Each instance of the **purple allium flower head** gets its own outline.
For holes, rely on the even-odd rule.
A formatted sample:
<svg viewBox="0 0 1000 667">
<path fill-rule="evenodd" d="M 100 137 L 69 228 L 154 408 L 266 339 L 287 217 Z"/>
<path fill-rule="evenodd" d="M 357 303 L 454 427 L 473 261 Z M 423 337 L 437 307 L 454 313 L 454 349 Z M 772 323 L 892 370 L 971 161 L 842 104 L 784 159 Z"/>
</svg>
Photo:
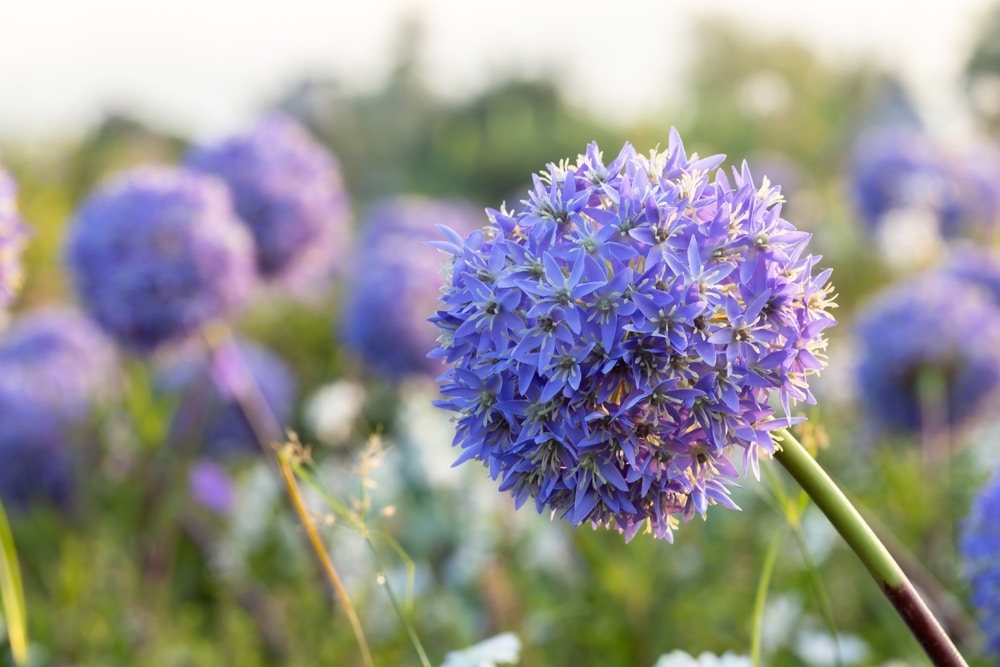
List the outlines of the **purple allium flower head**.
<svg viewBox="0 0 1000 667">
<path fill-rule="evenodd" d="M 855 149 L 849 179 L 857 210 L 863 221 L 871 228 L 877 228 L 889 213 L 901 211 L 931 215 L 936 221 L 942 238 L 993 233 L 1000 219 L 1000 156 L 991 151 L 981 150 L 965 155 L 943 149 L 928 136 L 913 128 L 885 128 L 864 134 Z"/>
<path fill-rule="evenodd" d="M 347 233 L 350 210 L 338 163 L 330 153 L 310 136 L 304 128 L 288 116 L 275 114 L 267 117 L 247 132 L 216 144 L 195 148 L 185 160 L 191 168 L 218 176 L 229 185 L 238 214 L 250 228 L 256 242 L 257 264 L 260 274 L 267 279 L 289 279 L 310 278 L 327 274 L 339 261 Z"/>
<path fill-rule="evenodd" d="M 445 369 L 440 360 L 427 358 L 427 351 L 435 345 L 438 329 L 427 320 L 437 309 L 445 256 L 426 242 L 439 237 L 434 224 L 442 224 L 465 235 L 482 226 L 481 214 L 469 204 L 412 197 L 402 197 L 380 202 L 370 210 L 353 259 L 354 268 L 348 272 L 348 282 L 340 318 L 341 334 L 345 345 L 357 355 L 365 366 L 392 380 L 412 375 L 436 376 Z"/>
<path fill-rule="evenodd" d="M 291 370 L 279 357 L 265 348 L 245 340 L 226 342 L 210 355 L 200 351 L 189 351 L 160 373 L 159 384 L 164 390 L 182 393 L 181 403 L 175 415 L 172 431 L 182 442 L 200 442 L 200 454 L 210 457 L 220 458 L 263 451 L 254 428 L 243 409 L 256 410 L 254 422 L 268 431 L 260 434 L 269 441 L 283 437 L 281 429 L 291 418 L 297 396 L 297 384 Z"/>
<path fill-rule="evenodd" d="M 573 522 L 619 528 L 629 539 L 645 526 L 657 537 L 670 539 L 678 519 L 705 513 L 711 503 L 734 508 L 727 487 L 739 473 L 729 456 L 741 453 L 744 467 L 758 474 L 758 455 L 775 450 L 770 431 L 792 420 L 777 417 L 772 402 L 814 401 L 806 380 L 824 366 L 824 329 L 831 326 L 829 270 L 812 275 L 818 258 L 804 253 L 809 236 L 781 218 L 781 194 L 766 181 L 755 183 L 746 164 L 729 175 L 717 168 L 725 158 L 688 156 L 675 129 L 665 152 L 640 155 L 628 144 L 607 164 L 594 143 L 573 163 L 553 164 L 536 176 L 523 212 L 490 211 L 490 226 L 465 238 L 443 228 L 448 240 L 436 244 L 455 256 L 435 322 L 440 330 L 439 346 L 432 354 L 454 364 L 439 378 L 443 399 L 436 404 L 457 413 L 458 462 L 478 458 L 520 505 L 532 497 L 538 511 L 548 509 Z"/>
<path fill-rule="evenodd" d="M 233 211 L 227 191 L 219 181 L 190 171 L 164 167 L 141 167 L 119 175 L 90 196 L 81 207 L 70 229 L 67 255 L 76 290 L 86 311 L 120 343 L 138 352 L 147 354 L 161 345 L 182 340 L 209 322 L 232 314 L 245 304 L 255 277 L 252 239 Z"/>
<path fill-rule="evenodd" d="M 1000 389 L 1000 312 L 984 289 L 937 270 L 910 282 L 890 287 L 871 300 L 858 315 L 857 328 L 860 349 L 856 372 L 860 399 L 872 425 L 882 432 L 918 433 L 928 428 L 959 428 L 977 417 L 994 402 Z M 935 405 L 940 414 L 924 414 L 926 405 Z M 941 397 L 921 395 L 928 390 L 941 392 Z"/>
<path fill-rule="evenodd" d="M 987 639 L 987 651 L 1000 657 L 1000 556 L 1000 468 L 994 472 L 993 477 L 978 493 L 967 516 L 962 523 L 960 529 L 959 548 L 963 561 L 963 573 L 971 588 L 971 602 L 978 612 L 981 627 Z"/>
<path fill-rule="evenodd" d="M 66 307 L 48 307 L 20 315 L 0 338 L 0 387 L 27 395 L 48 409 L 49 416 L 70 424 L 87 417 L 94 405 L 113 394 L 117 388 L 118 356 L 113 342 L 92 320 L 76 310 Z"/>
<path fill-rule="evenodd" d="M 991 144 L 980 146 L 959 156 L 954 163 L 960 177 L 961 193 L 963 205 L 970 222 L 975 224 L 991 233 L 995 233 L 1000 225 L 1000 147 Z"/>
<path fill-rule="evenodd" d="M 1000 256 L 994 251 L 977 246 L 963 244 L 953 247 L 943 265 L 944 273 L 977 286 L 986 291 L 996 305 L 1000 307 Z"/>
<path fill-rule="evenodd" d="M 36 502 L 47 503 L 66 510 L 72 501 L 72 475 L 63 432 L 44 405 L 23 394 L 11 391 L 4 387 L 0 391 L 0 478 L 0 499 L 6 508 L 25 511 Z"/>
<path fill-rule="evenodd" d="M 992 210 L 993 202 L 984 202 L 981 197 L 968 197 L 969 192 L 981 188 L 973 177 L 980 172 L 970 168 L 959 167 L 930 137 L 912 128 L 884 128 L 863 134 L 857 143 L 850 167 L 849 182 L 860 218 L 871 228 L 878 227 L 887 214 L 896 211 L 909 211 L 934 215 L 942 238 L 951 238 L 962 235 L 975 226 L 988 226 L 994 221 L 983 213 Z"/>
<path fill-rule="evenodd" d="M 8 305 L 20 288 L 23 278 L 21 260 L 21 255 L 27 239 L 27 228 L 19 214 L 16 198 L 17 190 L 14 179 L 0 166 L 0 308 Z"/>
</svg>

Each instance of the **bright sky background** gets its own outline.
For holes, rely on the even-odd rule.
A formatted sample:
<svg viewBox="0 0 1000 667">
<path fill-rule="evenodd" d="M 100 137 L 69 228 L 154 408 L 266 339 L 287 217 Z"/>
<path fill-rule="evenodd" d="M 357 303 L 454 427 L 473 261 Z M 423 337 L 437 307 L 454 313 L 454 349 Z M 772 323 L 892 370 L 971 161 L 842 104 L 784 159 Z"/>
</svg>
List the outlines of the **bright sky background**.
<svg viewBox="0 0 1000 667">
<path fill-rule="evenodd" d="M 690 48 L 693 18 L 714 12 L 733 17 L 748 30 L 770 35 L 792 34 L 830 58 L 870 58 L 899 69 L 924 102 L 935 104 L 953 83 L 979 22 L 996 0 L 954 0 L 918 3 L 911 0 L 840 0 L 836 3 L 783 0 L 616 1 L 564 0 L 279 0 L 0 0 L 0 137 L 25 137 L 77 131 L 107 108 L 138 112 L 143 119 L 195 136 L 232 129 L 304 75 L 335 76 L 352 88 L 376 88 L 386 71 L 399 17 L 411 11 L 425 16 L 425 72 L 436 90 L 457 96 L 484 86 L 492 75 L 514 70 L 560 72 L 573 98 L 606 115 L 627 118 L 678 93 L 666 84 Z"/>
</svg>

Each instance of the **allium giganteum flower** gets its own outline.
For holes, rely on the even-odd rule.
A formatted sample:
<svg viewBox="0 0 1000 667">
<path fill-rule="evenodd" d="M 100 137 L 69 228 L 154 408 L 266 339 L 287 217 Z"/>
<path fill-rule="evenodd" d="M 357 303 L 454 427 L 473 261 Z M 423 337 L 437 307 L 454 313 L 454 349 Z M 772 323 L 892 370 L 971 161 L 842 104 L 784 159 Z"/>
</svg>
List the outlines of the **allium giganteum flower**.
<svg viewBox="0 0 1000 667">
<path fill-rule="evenodd" d="M 94 404 L 113 393 L 117 382 L 118 360 L 114 344 L 92 320 L 76 310 L 62 307 L 49 307 L 28 312 L 16 318 L 10 328 L 0 336 L 0 387 L 28 396 L 47 409 L 48 416 L 70 424 L 87 417 Z"/>
<path fill-rule="evenodd" d="M 879 430 L 908 434 L 965 426 L 992 405 L 1000 389 L 1000 313 L 986 290 L 975 283 L 944 271 L 935 271 L 910 282 L 891 287 L 875 297 L 859 313 L 857 327 L 860 350 L 857 368 L 859 397 L 871 424 Z"/>
<path fill-rule="evenodd" d="M 427 350 L 434 346 L 437 335 L 437 328 L 426 320 L 436 309 L 440 292 L 442 267 L 441 254 L 426 242 L 439 237 L 434 224 L 442 224 L 464 234 L 482 225 L 479 211 L 468 203 L 409 197 L 401 197 L 376 203 L 368 214 L 354 254 L 340 319 L 343 341 L 360 359 L 365 366 L 390 380 L 415 375 L 434 377 L 445 369 L 439 360 L 427 358 Z"/>
<path fill-rule="evenodd" d="M 964 565 L 964 574 L 971 587 L 971 601 L 979 614 L 981 627 L 986 636 L 988 652 L 1000 657 L 1000 557 L 1000 470 L 996 470 L 991 480 L 977 494 L 969 514 L 961 525 L 959 546 Z"/>
<path fill-rule="evenodd" d="M 70 505 L 72 492 L 72 478 L 69 457 L 66 447 L 65 434 L 43 405 L 29 396 L 0 387 L 0 461 L 0 499 L 5 507 L 26 510 L 38 501 L 65 509 Z"/>
<path fill-rule="evenodd" d="M 142 167 L 120 174 L 91 195 L 82 205 L 70 228 L 67 253 L 69 266 L 81 304 L 99 324 L 125 346 L 145 354 L 164 344 L 184 339 L 209 322 L 232 314 L 245 304 L 255 277 L 252 238 L 234 213 L 226 188 L 219 181 L 194 172 L 166 167 Z"/>
<path fill-rule="evenodd" d="M 325 148 L 309 136 L 305 129 L 290 117 L 272 114 L 248 131 L 215 144 L 195 148 L 185 160 L 190 168 L 217 176 L 228 185 L 239 216 L 247 224 L 255 239 L 258 270 L 265 279 L 309 279 L 327 274 L 340 258 L 350 216 L 349 203 L 337 161 Z"/>
<path fill-rule="evenodd" d="M 930 138 L 916 130 L 891 128 L 865 133 L 857 143 L 850 168 L 850 184 L 858 211 L 863 221 L 871 227 L 877 226 L 885 214 L 900 208 L 926 210 L 949 220 L 957 217 L 960 213 L 957 186 L 942 153 Z"/>
<path fill-rule="evenodd" d="M 755 184 L 747 165 L 728 174 L 716 169 L 725 157 L 688 157 L 675 130 L 666 151 L 643 156 L 628 145 L 607 165 L 594 143 L 573 163 L 552 164 L 536 177 L 523 212 L 490 211 L 491 226 L 464 239 L 451 232 L 441 246 L 455 256 L 436 321 L 441 333 L 435 354 L 454 364 L 440 379 L 443 407 L 459 413 L 455 444 L 463 450 L 458 460 L 479 459 L 519 505 L 532 498 L 539 513 L 546 508 L 575 524 L 615 527 L 629 539 L 646 527 L 657 537 L 670 539 L 679 519 L 705 513 L 711 503 L 734 508 L 727 487 L 740 473 L 729 456 L 741 454 L 743 466 L 758 474 L 758 456 L 775 450 L 770 431 L 788 423 L 771 402 L 813 401 L 806 380 L 824 366 L 824 330 L 833 324 L 827 271 L 812 275 L 818 258 L 804 253 L 809 236 L 780 217 L 782 196 L 765 178 Z"/>
<path fill-rule="evenodd" d="M 1000 306 L 1000 255 L 990 249 L 966 244 L 953 247 L 944 262 L 942 268 L 946 274 L 971 284 L 985 291 L 986 295 L 990 297 L 996 305 Z"/>
<path fill-rule="evenodd" d="M 9 304 L 20 287 L 22 280 L 21 256 L 27 237 L 26 227 L 19 214 L 16 199 L 16 184 L 9 174 L 0 165 L 0 308 Z"/>
<path fill-rule="evenodd" d="M 967 234 L 979 235 L 994 231 L 1000 209 L 1000 187 L 994 180 L 1000 172 L 997 155 L 985 149 L 969 155 L 960 155 L 944 150 L 929 137 L 912 128 L 884 128 L 864 133 L 857 143 L 850 165 L 849 182 L 857 210 L 862 220 L 872 229 L 881 225 L 889 214 L 900 211 L 933 216 L 942 237 L 951 238 Z"/>
</svg>

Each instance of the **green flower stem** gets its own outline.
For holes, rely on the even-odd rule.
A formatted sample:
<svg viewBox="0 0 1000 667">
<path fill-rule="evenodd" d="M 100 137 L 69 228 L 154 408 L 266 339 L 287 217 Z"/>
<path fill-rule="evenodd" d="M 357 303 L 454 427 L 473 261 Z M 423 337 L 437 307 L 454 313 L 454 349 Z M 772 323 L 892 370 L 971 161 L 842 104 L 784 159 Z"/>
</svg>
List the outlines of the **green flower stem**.
<svg viewBox="0 0 1000 667">
<path fill-rule="evenodd" d="M 862 562 L 907 625 L 934 665 L 941 667 L 968 667 L 966 662 L 903 571 L 877 536 L 835 483 L 796 438 L 784 429 L 774 432 L 780 439 L 781 450 L 775 453 L 775 459 L 785 468 L 825 515 Z"/>
</svg>

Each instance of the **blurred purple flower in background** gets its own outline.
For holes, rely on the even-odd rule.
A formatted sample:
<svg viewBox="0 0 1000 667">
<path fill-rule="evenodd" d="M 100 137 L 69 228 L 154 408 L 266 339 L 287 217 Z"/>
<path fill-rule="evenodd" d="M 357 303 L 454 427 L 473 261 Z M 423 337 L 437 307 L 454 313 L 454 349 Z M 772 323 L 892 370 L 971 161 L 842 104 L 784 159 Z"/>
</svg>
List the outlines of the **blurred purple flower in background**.
<svg viewBox="0 0 1000 667">
<path fill-rule="evenodd" d="M 224 467 L 210 460 L 201 459 L 194 462 L 189 469 L 188 479 L 191 495 L 201 505 L 216 514 L 224 516 L 231 512 L 234 505 L 236 491 L 232 480 Z"/>
<path fill-rule="evenodd" d="M 298 280 L 326 276 L 342 258 L 350 219 L 349 199 L 343 184 L 339 165 L 334 157 L 291 117 L 275 114 L 265 118 L 248 131 L 215 144 L 194 148 L 185 161 L 190 168 L 219 177 L 228 185 L 238 214 L 250 229 L 256 242 L 257 264 L 260 275 L 269 280 Z"/>
<path fill-rule="evenodd" d="M 292 417 L 298 390 L 296 380 L 287 365 L 270 350 L 246 340 L 224 342 L 213 354 L 202 350 L 185 350 L 161 370 L 158 377 L 158 385 L 162 390 L 179 393 L 182 398 L 171 427 L 173 438 L 183 446 L 194 445 L 200 455 L 218 459 L 258 453 L 273 440 L 283 438 L 282 428 Z M 267 440 L 260 444 L 255 425 L 264 431 L 258 434 Z M 253 411 L 254 424 L 247 417 L 245 409 Z"/>
<path fill-rule="evenodd" d="M 63 510 L 68 509 L 72 501 L 72 475 L 64 432 L 58 421 L 53 419 L 46 406 L 28 397 L 2 386 L 0 390 L 0 489 L 0 499 L 5 507 L 25 512 L 36 503 L 49 504 Z"/>
<path fill-rule="evenodd" d="M 994 251 L 978 246 L 963 244 L 952 248 L 942 265 L 944 273 L 974 285 L 984 290 L 997 306 L 1000 307 L 1000 257 Z"/>
<path fill-rule="evenodd" d="M 856 331 L 859 341 L 857 380 L 860 402 L 871 424 L 879 431 L 909 434 L 965 426 L 991 408 L 1000 388 L 1000 312 L 985 290 L 940 270 L 922 276 L 916 280 L 888 288 L 876 296 L 859 311 Z"/>
<path fill-rule="evenodd" d="M 91 319 L 74 309 L 63 307 L 48 307 L 20 314 L 7 331 L 0 335 L 0 387 L 22 394 L 46 407 L 49 417 L 70 424 L 88 418 L 94 405 L 113 395 L 118 389 L 118 355 L 113 342 Z"/>
<path fill-rule="evenodd" d="M 962 236 L 978 236 L 994 233 L 1000 211 L 1000 181 L 995 180 L 1000 174 L 1000 156 L 984 149 L 967 155 L 946 150 L 917 128 L 884 127 L 866 132 L 859 136 L 849 167 L 849 186 L 860 218 L 870 229 L 877 229 L 893 214 L 903 213 L 931 215 L 936 222 L 938 234 L 946 239 Z"/>
<path fill-rule="evenodd" d="M 884 216 L 895 209 L 914 209 L 930 211 L 938 218 L 942 232 L 955 228 L 962 213 L 958 182 L 945 156 L 932 139 L 918 129 L 889 127 L 864 133 L 858 138 L 849 168 L 849 183 L 856 206 L 863 222 L 872 228 L 878 227 Z"/>
<path fill-rule="evenodd" d="M 177 342 L 193 334 L 209 322 L 235 314 L 246 302 L 255 278 L 252 239 L 235 214 L 225 187 L 215 180 L 196 173 L 165 167 L 141 167 L 121 174 L 90 195 L 79 210 L 70 228 L 67 256 L 76 291 L 85 310 L 121 344 L 139 353 L 150 353 L 162 344 Z"/>
<path fill-rule="evenodd" d="M 363 230 L 352 259 L 352 268 L 347 274 L 340 320 L 342 341 L 360 360 L 364 366 L 385 378 L 395 380 L 412 375 L 436 376 L 445 369 L 440 359 L 429 359 L 426 352 L 435 346 L 437 328 L 427 320 L 434 314 L 438 304 L 446 256 L 427 242 L 440 236 L 433 225 L 442 224 L 464 235 L 485 224 L 486 216 L 470 204 L 463 202 L 434 200 L 417 197 L 400 197 L 375 204 L 365 218 Z"/>
<path fill-rule="evenodd" d="M 982 630 L 986 636 L 988 652 L 1000 657 L 1000 556 L 1000 470 L 996 470 L 990 481 L 979 491 L 966 518 L 961 524 L 959 546 L 963 561 L 963 574 L 971 588 L 971 602 L 978 612 Z"/>
<path fill-rule="evenodd" d="M 19 214 L 16 198 L 17 188 L 13 179 L 0 165 L 0 308 L 8 305 L 19 290 L 23 279 L 21 260 L 21 255 L 28 236 L 27 228 Z"/>
<path fill-rule="evenodd" d="M 724 157 L 687 157 L 677 131 L 671 131 L 668 150 L 642 157 L 629 144 L 607 165 L 595 143 L 574 163 L 550 164 L 535 180 L 523 212 L 491 211 L 491 227 L 463 238 L 448 229 L 440 246 L 455 255 L 436 321 L 441 345 L 433 354 L 455 365 L 439 378 L 444 399 L 436 404 L 457 413 L 455 444 L 463 450 L 458 460 L 479 459 L 520 505 L 532 497 L 539 512 L 548 509 L 572 522 L 615 527 L 629 539 L 643 528 L 670 540 L 678 518 L 704 514 L 711 503 L 734 508 L 727 488 L 740 473 L 729 457 L 741 453 L 744 468 L 758 474 L 758 456 L 775 450 L 770 431 L 790 422 L 776 417 L 771 401 L 813 401 L 807 378 L 825 366 L 823 330 L 832 325 L 829 270 L 813 275 L 817 258 L 804 253 L 809 236 L 780 217 L 782 197 L 766 179 L 756 185 L 746 165 L 728 175 L 718 168 Z"/>
<path fill-rule="evenodd" d="M 962 201 L 969 219 L 991 234 L 996 234 L 1000 225 L 1000 148 L 992 142 L 983 142 L 970 151 L 966 151 L 955 159 L 955 169 L 959 171 Z"/>
</svg>

